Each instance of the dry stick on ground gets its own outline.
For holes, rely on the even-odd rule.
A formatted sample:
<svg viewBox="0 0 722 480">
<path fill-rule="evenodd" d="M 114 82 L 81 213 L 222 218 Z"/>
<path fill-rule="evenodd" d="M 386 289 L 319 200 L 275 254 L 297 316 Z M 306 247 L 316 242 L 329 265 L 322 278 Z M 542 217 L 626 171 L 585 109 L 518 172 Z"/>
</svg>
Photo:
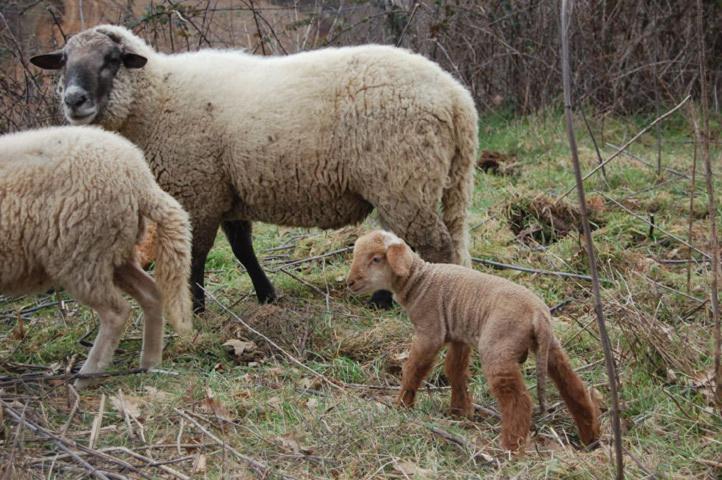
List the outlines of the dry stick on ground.
<svg viewBox="0 0 722 480">
<path fill-rule="evenodd" d="M 32 422 L 16 412 L 11 405 L 0 399 L 0 403 L 7 414 L 13 418 L 16 422 L 21 423 L 36 434 L 54 441 L 59 448 L 69 454 L 75 462 L 82 466 L 90 475 L 102 480 L 109 480 L 107 475 L 83 459 L 67 445 L 68 441 L 61 438 L 40 426 Z"/>
<path fill-rule="evenodd" d="M 220 446 L 248 465 L 263 478 L 268 478 L 269 473 L 271 472 L 270 467 L 263 463 L 245 455 L 239 452 L 211 432 L 184 411 L 174 407 L 175 411 L 185 419 L 190 422 L 210 438 L 217 442 Z M 285 480 L 295 480 L 294 477 L 281 473 L 278 475 Z"/>
<path fill-rule="evenodd" d="M 620 155 L 633 143 L 645 133 L 657 124 L 671 115 L 683 106 L 691 97 L 688 95 L 676 106 L 661 116 L 657 118 L 651 123 L 641 130 L 601 164 L 600 164 L 582 178 L 582 182 L 590 177 Z M 559 202 L 573 191 L 577 187 L 572 186 L 555 200 Z"/>
<path fill-rule="evenodd" d="M 623 454 L 619 405 L 617 390 L 617 380 L 613 355 L 609 338 L 607 333 L 601 299 L 600 286 L 595 257 L 594 246 L 587 212 L 584 186 L 577 149 L 575 134 L 573 129 L 571 79 L 569 56 L 568 20 L 570 15 L 567 0 L 562 0 L 561 9 L 561 55 L 565 113 L 567 131 L 573 164 L 586 249 L 592 278 L 592 288 L 594 299 L 594 307 L 596 314 L 599 332 L 604 353 L 611 398 L 611 412 L 614 437 L 616 468 L 616 479 L 620 480 L 624 478 Z"/>
<path fill-rule="evenodd" d="M 693 250 L 701 254 L 706 258 L 710 260 L 711 256 L 705 252 L 695 247 L 683 239 L 661 228 L 658 224 L 654 224 L 645 218 L 633 212 L 622 204 L 611 197 L 603 193 L 599 193 L 605 198 L 632 216 L 642 221 L 648 225 L 655 228 L 666 235 Z"/>
<path fill-rule="evenodd" d="M 433 433 L 456 445 L 470 453 L 473 459 L 481 458 L 484 462 L 500 466 L 497 460 L 489 455 L 479 451 L 463 437 L 444 430 L 434 425 L 426 425 L 427 428 Z"/>
<path fill-rule="evenodd" d="M 592 281 L 591 277 L 587 275 L 555 271 L 542 270 L 529 267 L 518 266 L 475 257 L 472 257 L 472 261 L 478 263 L 490 266 L 497 269 L 507 269 L 531 273 L 540 274 L 579 279 L 588 281 Z"/>
<path fill-rule="evenodd" d="M 704 22 L 703 5 L 701 0 L 697 0 L 697 29 L 700 91 L 701 103 L 701 130 L 694 121 L 696 138 L 702 143 L 702 155 L 705 167 L 705 179 L 708 196 L 708 213 L 710 224 L 710 248 L 712 256 L 712 265 L 711 298 L 714 327 L 715 348 L 714 353 L 714 366 L 716 387 L 715 400 L 718 407 L 722 408 L 722 372 L 721 359 L 722 341 L 718 293 L 719 267 L 719 248 L 716 215 L 716 207 L 712 168 L 710 158 L 709 143 L 710 131 L 709 124 L 708 91 L 706 75 L 706 64 L 704 34 Z"/>
<path fill-rule="evenodd" d="M 639 156 L 627 151 L 623 151 L 623 155 L 639 162 L 651 168 L 655 168 L 655 165 L 652 163 Z M 674 176 L 682 178 L 689 179 L 690 176 L 682 172 L 677 170 L 670 167 L 663 167 L 663 170 L 668 172 Z M 620 149 L 621 147 L 610 142 L 606 142 L 606 146 L 616 151 Z"/>
<path fill-rule="evenodd" d="M 329 385 L 343 392 L 345 392 L 344 388 L 328 379 L 328 378 L 307 366 L 281 347 L 268 337 L 254 328 L 225 306 L 209 291 L 201 287 L 205 294 L 234 319 L 256 335 L 264 339 L 266 342 L 289 358 L 292 362 L 309 372 Z"/>
</svg>

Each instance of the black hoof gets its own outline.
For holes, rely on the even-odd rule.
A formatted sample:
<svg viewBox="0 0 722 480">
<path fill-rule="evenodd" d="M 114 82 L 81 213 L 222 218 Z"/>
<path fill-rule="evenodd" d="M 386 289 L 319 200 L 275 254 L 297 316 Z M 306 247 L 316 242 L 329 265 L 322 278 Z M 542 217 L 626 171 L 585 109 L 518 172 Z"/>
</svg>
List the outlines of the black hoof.
<svg viewBox="0 0 722 480">
<path fill-rule="evenodd" d="M 273 287 L 268 288 L 270 289 L 258 291 L 256 293 L 259 304 L 268 304 L 275 303 L 278 298 Z"/>
<path fill-rule="evenodd" d="M 199 314 L 204 312 L 205 310 L 205 299 L 200 299 L 194 298 L 193 301 L 193 313 L 195 314 Z"/>
<path fill-rule="evenodd" d="M 384 310 L 388 310 L 392 308 L 394 304 L 391 292 L 383 290 L 379 290 L 381 291 L 374 292 L 371 298 L 368 303 L 371 307 Z"/>
</svg>

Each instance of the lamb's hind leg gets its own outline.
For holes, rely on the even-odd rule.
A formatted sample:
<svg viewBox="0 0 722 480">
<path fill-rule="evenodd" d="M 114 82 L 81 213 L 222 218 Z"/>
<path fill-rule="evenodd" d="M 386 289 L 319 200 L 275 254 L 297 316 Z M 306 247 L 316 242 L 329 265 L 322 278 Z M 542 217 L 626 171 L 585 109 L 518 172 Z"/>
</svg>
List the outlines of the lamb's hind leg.
<svg viewBox="0 0 722 480">
<path fill-rule="evenodd" d="M 472 413 L 472 404 L 471 397 L 468 392 L 469 370 L 470 347 L 466 344 L 462 342 L 450 342 L 446 356 L 445 363 L 445 372 L 451 386 L 451 398 L 450 411 L 451 415 L 468 416 Z"/>
<path fill-rule="evenodd" d="M 130 306 L 122 297 L 110 279 L 106 282 L 98 282 L 94 284 L 96 289 L 105 289 L 102 294 L 89 298 L 85 298 L 81 295 L 73 294 L 77 299 L 93 308 L 98 314 L 100 318 L 99 332 L 84 364 L 80 371 L 81 374 L 90 374 L 104 371 L 111 362 L 114 352 L 118 345 L 126 322 L 130 312 Z M 75 381 L 76 388 L 82 388 L 99 382 L 91 378 L 80 378 Z"/>
<path fill-rule="evenodd" d="M 514 359 L 508 361 L 496 359 L 492 358 L 482 358 L 484 372 L 492 393 L 496 399 L 501 410 L 502 424 L 502 435 L 501 444 L 504 449 L 515 451 L 523 448 L 531 426 L 532 402 L 523 380 L 518 362 Z"/>
<path fill-rule="evenodd" d="M 135 261 L 130 261 L 115 270 L 114 281 L 121 289 L 135 299 L 143 310 L 144 318 L 143 340 L 140 364 L 142 368 L 151 368 L 157 366 L 162 361 L 163 337 L 163 323 L 161 294 L 153 278 L 146 274 Z"/>
<path fill-rule="evenodd" d="M 223 230 L 231 246 L 235 256 L 240 261 L 247 271 L 254 286 L 259 303 L 270 303 L 276 300 L 276 295 L 273 287 L 259 263 L 254 251 L 252 241 L 252 224 L 248 221 L 224 221 L 222 225 Z"/>
</svg>

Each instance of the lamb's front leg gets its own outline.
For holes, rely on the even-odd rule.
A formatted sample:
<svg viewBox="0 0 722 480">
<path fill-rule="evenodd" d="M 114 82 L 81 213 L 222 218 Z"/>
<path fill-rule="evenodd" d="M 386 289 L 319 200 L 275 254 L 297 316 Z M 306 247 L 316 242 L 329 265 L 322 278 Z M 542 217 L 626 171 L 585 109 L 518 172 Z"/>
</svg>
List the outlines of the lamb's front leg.
<svg viewBox="0 0 722 480">
<path fill-rule="evenodd" d="M 416 335 L 413 340 L 409 357 L 403 366 L 402 383 L 401 390 L 396 401 L 402 406 L 410 408 L 414 405 L 416 392 L 421 383 L 428 374 L 439 351 L 443 345 L 443 340 L 427 337 L 429 336 Z"/>
<path fill-rule="evenodd" d="M 470 348 L 470 346 L 462 342 L 450 342 L 446 356 L 445 363 L 445 372 L 451 386 L 451 398 L 450 411 L 451 415 L 470 416 L 472 412 L 472 399 L 468 392 Z"/>
</svg>

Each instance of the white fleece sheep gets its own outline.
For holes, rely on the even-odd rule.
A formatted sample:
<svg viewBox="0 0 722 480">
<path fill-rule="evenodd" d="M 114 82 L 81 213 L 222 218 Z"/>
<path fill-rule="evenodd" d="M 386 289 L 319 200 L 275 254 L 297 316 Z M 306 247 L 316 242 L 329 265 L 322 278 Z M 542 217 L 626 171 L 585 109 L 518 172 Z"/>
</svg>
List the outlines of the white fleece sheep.
<svg viewBox="0 0 722 480">
<path fill-rule="evenodd" d="M 179 204 L 156 184 L 140 150 L 118 135 L 93 127 L 56 127 L 0 136 L 0 292 L 10 294 L 34 293 L 53 287 L 62 287 L 78 300 L 96 310 L 100 317 L 100 329 L 95 342 L 81 370 L 82 374 L 99 372 L 107 367 L 117 346 L 131 307 L 122 297 L 121 290 L 136 299 L 144 311 L 144 328 L 141 367 L 149 368 L 161 362 L 163 314 L 176 331 L 187 334 L 191 329 L 191 304 L 188 286 L 190 263 L 190 229 L 188 216 Z M 157 283 L 138 267 L 134 252 L 143 231 L 144 217 L 158 224 Z M 87 385 L 91 381 L 78 379 L 78 386 Z"/>
<path fill-rule="evenodd" d="M 203 265 L 220 223 L 227 232 L 231 221 L 259 221 L 288 226 L 335 228 L 361 221 L 376 207 L 383 222 L 430 261 L 468 264 L 466 212 L 470 199 L 478 147 L 476 110 L 470 92 L 432 61 L 403 49 L 376 45 L 323 49 L 281 57 L 262 57 L 232 50 L 209 50 L 171 55 L 158 53 L 126 28 L 104 25 L 81 32 L 70 39 L 62 52 L 35 57 L 32 62 L 44 68 L 63 68 L 64 78 L 60 83 L 67 119 L 72 123 L 96 123 L 122 134 L 142 148 L 161 187 L 176 198 L 189 211 L 194 230 L 192 278 L 195 300 L 202 299 Z M 229 238 L 236 254 L 249 271 L 261 301 L 273 296 L 273 289 L 255 260 L 249 238 L 239 243 L 231 231 Z"/>
</svg>

